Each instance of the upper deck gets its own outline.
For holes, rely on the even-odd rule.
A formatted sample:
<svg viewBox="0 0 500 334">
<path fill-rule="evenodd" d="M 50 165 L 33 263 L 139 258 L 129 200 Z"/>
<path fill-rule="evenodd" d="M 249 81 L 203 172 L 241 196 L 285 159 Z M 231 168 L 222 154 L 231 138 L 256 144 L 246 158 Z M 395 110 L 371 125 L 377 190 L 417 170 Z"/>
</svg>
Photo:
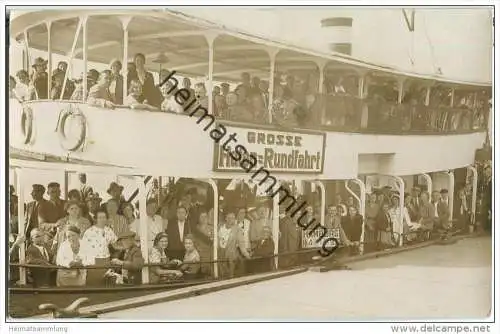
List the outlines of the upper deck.
<svg viewBox="0 0 500 334">
<path fill-rule="evenodd" d="M 128 63 L 130 56 L 140 52 L 146 56 L 146 70 L 153 72 L 167 68 L 186 77 L 203 78 L 207 87 L 207 112 L 226 125 L 228 134 L 236 132 L 240 143 L 257 156 L 264 168 L 290 179 L 344 179 L 370 173 L 405 175 L 463 167 L 473 162 L 475 152 L 484 142 L 489 109 L 486 102 L 491 92 L 491 84 L 452 81 L 440 76 L 411 73 L 364 62 L 342 54 L 327 54 L 251 35 L 170 10 L 127 11 L 123 10 L 29 11 L 11 20 L 11 36 L 26 43 L 28 61 L 30 48 L 47 51 L 49 74 L 54 67 L 51 54 L 68 55 L 71 62 L 79 59 L 85 63 L 108 63 L 114 56 Z M 88 104 L 85 96 L 81 102 L 61 99 L 28 101 L 21 104 L 11 99 L 10 109 L 10 143 L 12 147 L 40 155 L 49 155 L 134 168 L 146 174 L 168 171 L 169 175 L 192 177 L 235 177 L 245 173 L 227 159 L 220 145 L 216 145 L 197 117 L 167 112 L 139 111 L 119 106 L 111 110 Z M 236 83 L 242 71 L 254 77 L 268 78 L 268 117 L 257 122 L 243 121 L 220 112 L 212 94 L 214 81 Z M 291 127 L 275 121 L 272 103 L 283 97 L 275 90 L 283 76 L 293 78 L 305 88 L 292 98 L 308 117 Z M 297 138 L 301 145 L 284 145 L 277 140 L 279 136 Z M 345 88 L 340 93 L 336 88 L 343 79 Z M 128 73 L 123 72 L 125 91 Z M 155 63 L 158 58 L 163 58 L 165 62 Z M 87 82 L 86 70 L 83 82 Z"/>
</svg>

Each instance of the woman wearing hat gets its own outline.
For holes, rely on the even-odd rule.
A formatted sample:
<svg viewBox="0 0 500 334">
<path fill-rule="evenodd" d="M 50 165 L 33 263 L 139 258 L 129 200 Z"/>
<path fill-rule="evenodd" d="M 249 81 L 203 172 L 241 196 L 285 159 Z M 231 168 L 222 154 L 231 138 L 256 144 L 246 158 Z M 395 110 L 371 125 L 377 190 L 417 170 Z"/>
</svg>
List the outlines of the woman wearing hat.
<svg viewBox="0 0 500 334">
<path fill-rule="evenodd" d="M 32 66 L 34 70 L 31 80 L 34 88 L 35 97 L 31 99 L 48 99 L 48 75 L 46 71 L 47 67 L 47 61 L 40 57 L 37 57 L 34 62 Z"/>
<path fill-rule="evenodd" d="M 107 190 L 107 192 L 111 197 L 113 199 L 118 202 L 118 214 L 122 216 L 123 210 L 123 208 L 126 202 L 125 201 L 123 197 L 123 193 L 124 187 L 115 182 L 111 182 Z"/>
<path fill-rule="evenodd" d="M 57 278 L 56 280 L 57 286 L 83 286 L 86 284 L 87 270 L 83 268 L 72 268 L 75 267 L 81 267 L 95 264 L 91 251 L 86 243 L 80 240 L 81 229 L 71 224 L 65 231 L 65 239 L 60 245 L 56 257 L 56 265 L 68 268 L 69 269 L 59 269 L 57 272 Z"/>
</svg>

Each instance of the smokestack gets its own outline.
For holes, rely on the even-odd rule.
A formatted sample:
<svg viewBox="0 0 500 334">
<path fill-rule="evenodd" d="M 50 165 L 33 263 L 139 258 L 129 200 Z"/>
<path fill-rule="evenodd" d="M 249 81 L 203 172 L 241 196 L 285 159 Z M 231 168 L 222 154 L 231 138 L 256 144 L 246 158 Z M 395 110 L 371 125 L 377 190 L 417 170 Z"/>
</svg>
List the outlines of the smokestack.
<svg viewBox="0 0 500 334">
<path fill-rule="evenodd" d="M 328 45 L 330 51 L 342 53 L 348 55 L 352 55 L 352 48 L 351 35 L 353 19 L 349 17 L 332 17 L 321 20 L 321 26 L 324 32 L 325 40 L 327 41 Z"/>
</svg>

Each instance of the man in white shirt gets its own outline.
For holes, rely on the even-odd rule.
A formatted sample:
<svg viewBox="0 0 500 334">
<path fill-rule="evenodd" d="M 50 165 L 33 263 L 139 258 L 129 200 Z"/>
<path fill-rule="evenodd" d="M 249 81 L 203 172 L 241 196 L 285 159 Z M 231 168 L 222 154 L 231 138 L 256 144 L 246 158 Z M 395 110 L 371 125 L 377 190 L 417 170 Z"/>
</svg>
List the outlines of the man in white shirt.
<svg viewBox="0 0 500 334">
<path fill-rule="evenodd" d="M 446 189 L 441 189 L 440 193 L 441 197 L 441 201 L 445 203 L 449 208 L 449 199 L 448 190 Z"/>
<path fill-rule="evenodd" d="M 184 243 L 184 239 L 187 234 L 190 234 L 191 230 L 190 224 L 187 218 L 187 208 L 183 206 L 178 206 L 177 211 L 177 219 L 175 219 L 167 225 L 168 242 L 168 246 L 167 250 L 169 258 L 174 259 L 183 260 L 185 252 Z"/>
<path fill-rule="evenodd" d="M 245 243 L 245 248 L 250 251 L 250 222 L 246 217 L 246 209 L 244 208 L 240 208 L 237 213 L 236 222 L 243 232 L 243 235 Z"/>
</svg>

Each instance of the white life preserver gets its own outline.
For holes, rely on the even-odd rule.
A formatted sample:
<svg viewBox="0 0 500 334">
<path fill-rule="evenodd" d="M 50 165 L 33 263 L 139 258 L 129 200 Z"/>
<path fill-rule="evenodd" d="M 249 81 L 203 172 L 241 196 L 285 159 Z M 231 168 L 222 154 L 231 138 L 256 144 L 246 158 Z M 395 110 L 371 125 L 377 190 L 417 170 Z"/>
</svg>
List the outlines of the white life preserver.
<svg viewBox="0 0 500 334">
<path fill-rule="evenodd" d="M 87 126 L 86 117 L 77 107 L 70 105 L 68 108 L 61 110 L 61 113 L 59 121 L 58 130 L 61 145 L 65 150 L 70 151 L 75 151 L 82 147 L 84 143 L 86 138 Z M 76 121 L 79 131 L 76 136 L 72 134 L 68 135 L 66 132 L 67 123 Z"/>
<path fill-rule="evenodd" d="M 29 106 L 24 106 L 22 110 L 20 125 L 21 126 L 22 140 L 23 144 L 27 144 L 31 142 L 33 135 L 33 111 L 31 107 Z"/>
</svg>

